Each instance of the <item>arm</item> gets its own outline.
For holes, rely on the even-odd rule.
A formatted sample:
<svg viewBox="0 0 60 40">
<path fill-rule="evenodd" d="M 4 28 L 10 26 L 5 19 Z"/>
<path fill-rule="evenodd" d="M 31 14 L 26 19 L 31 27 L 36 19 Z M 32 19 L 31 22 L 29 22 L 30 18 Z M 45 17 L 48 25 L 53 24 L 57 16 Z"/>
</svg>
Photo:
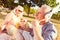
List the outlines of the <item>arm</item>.
<svg viewBox="0 0 60 40">
<path fill-rule="evenodd" d="M 39 22 L 35 22 L 37 21 L 33 22 L 33 28 L 34 36 L 34 40 L 44 40 L 41 34 L 42 29 L 40 28 L 43 27 L 39 25 Z"/>
<path fill-rule="evenodd" d="M 5 19 L 1 25 L 1 30 L 4 30 L 5 28 L 5 27 L 11 19 L 11 15 L 10 14 L 6 14 L 8 15 L 5 17 Z"/>
<path fill-rule="evenodd" d="M 41 34 L 41 32 L 40 28 L 39 28 L 35 27 L 37 28 L 33 28 L 34 34 L 34 39 L 37 40 L 44 40 Z"/>
</svg>

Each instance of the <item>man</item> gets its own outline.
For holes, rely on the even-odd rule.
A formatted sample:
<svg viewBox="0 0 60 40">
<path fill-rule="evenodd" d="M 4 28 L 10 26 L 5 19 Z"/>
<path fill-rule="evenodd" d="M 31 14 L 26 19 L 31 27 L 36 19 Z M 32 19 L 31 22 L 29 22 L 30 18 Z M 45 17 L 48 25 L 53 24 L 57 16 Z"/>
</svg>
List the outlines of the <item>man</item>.
<svg viewBox="0 0 60 40">
<path fill-rule="evenodd" d="M 19 33 L 17 28 L 19 27 L 19 24 L 22 17 L 23 13 L 24 10 L 22 6 L 19 6 L 17 7 L 8 14 L 7 15 L 5 19 L 1 28 L 1 30 L 2 30 L 6 29 L 9 36 L 10 35 L 11 36 L 13 40 L 23 40 L 23 38 L 20 32 Z"/>
<path fill-rule="evenodd" d="M 51 7 L 50 7 L 47 5 L 42 5 L 40 9 L 38 10 L 36 14 L 35 21 L 32 22 L 34 35 L 34 40 L 54 40 L 56 38 L 57 34 L 56 28 L 55 27 L 50 21 L 50 19 L 52 15 L 52 13 L 51 9 L 52 11 Z"/>
</svg>

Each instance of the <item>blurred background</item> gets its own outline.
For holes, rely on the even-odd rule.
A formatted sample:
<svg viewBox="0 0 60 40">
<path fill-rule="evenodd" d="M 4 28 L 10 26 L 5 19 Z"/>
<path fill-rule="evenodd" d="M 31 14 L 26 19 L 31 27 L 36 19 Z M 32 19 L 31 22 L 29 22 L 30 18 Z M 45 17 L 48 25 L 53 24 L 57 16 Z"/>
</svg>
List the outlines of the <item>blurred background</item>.
<svg viewBox="0 0 60 40">
<path fill-rule="evenodd" d="M 53 15 L 51 19 L 51 20 L 55 26 L 58 32 L 58 36 L 57 36 L 56 40 L 60 40 L 60 0 L 0 0 L 0 24 L 2 24 L 3 20 L 4 20 L 6 15 L 12 11 L 10 10 L 13 10 L 16 6 L 20 5 L 24 7 L 24 12 L 25 10 L 24 17 L 25 18 L 29 21 L 35 20 L 34 19 L 35 15 L 38 8 L 42 6 L 40 5 L 46 4 L 53 8 Z"/>
</svg>

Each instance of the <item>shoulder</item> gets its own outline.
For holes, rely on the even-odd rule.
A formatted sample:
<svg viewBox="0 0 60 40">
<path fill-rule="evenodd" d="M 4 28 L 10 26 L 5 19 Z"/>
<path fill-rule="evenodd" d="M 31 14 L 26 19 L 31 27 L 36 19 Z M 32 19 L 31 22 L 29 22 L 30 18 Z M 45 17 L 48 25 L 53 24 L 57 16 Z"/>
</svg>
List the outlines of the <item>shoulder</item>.
<svg viewBox="0 0 60 40">
<path fill-rule="evenodd" d="M 47 26 L 46 27 L 47 30 L 52 29 L 50 30 L 55 29 L 55 27 L 53 23 L 52 22 L 48 22 L 43 26 Z"/>
<path fill-rule="evenodd" d="M 52 22 L 48 22 L 45 27 L 44 31 L 43 32 L 43 36 L 45 33 L 45 37 L 53 38 L 51 39 L 53 39 L 57 37 L 57 31 L 53 23 L 52 25 Z M 50 36 L 51 36 L 52 37 L 50 37 Z"/>
<path fill-rule="evenodd" d="M 53 23 L 52 22 L 48 22 L 44 25 L 43 29 L 44 27 L 43 31 L 44 29 L 47 33 L 47 31 L 52 31 L 50 32 L 54 31 L 52 32 L 57 32 L 57 31 Z"/>
<path fill-rule="evenodd" d="M 8 13 L 6 16 L 6 18 L 11 17 L 12 17 L 12 13 Z"/>
</svg>

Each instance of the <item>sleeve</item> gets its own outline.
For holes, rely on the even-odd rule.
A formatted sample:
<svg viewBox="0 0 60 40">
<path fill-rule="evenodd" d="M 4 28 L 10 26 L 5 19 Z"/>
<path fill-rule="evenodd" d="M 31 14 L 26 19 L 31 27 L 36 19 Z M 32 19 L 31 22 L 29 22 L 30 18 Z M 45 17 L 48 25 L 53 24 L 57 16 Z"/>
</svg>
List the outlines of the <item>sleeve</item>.
<svg viewBox="0 0 60 40">
<path fill-rule="evenodd" d="M 12 18 L 12 13 L 8 13 L 10 14 L 7 14 L 3 23 L 3 24 L 7 24 Z"/>
<path fill-rule="evenodd" d="M 45 33 L 43 35 L 44 40 L 54 40 L 57 36 L 57 32 L 55 27 L 53 26 L 55 25 L 49 25 L 45 31 Z"/>
<path fill-rule="evenodd" d="M 11 17 L 10 13 L 6 15 L 5 19 L 1 25 L 1 29 L 2 31 L 11 19 L 12 15 Z"/>
</svg>

